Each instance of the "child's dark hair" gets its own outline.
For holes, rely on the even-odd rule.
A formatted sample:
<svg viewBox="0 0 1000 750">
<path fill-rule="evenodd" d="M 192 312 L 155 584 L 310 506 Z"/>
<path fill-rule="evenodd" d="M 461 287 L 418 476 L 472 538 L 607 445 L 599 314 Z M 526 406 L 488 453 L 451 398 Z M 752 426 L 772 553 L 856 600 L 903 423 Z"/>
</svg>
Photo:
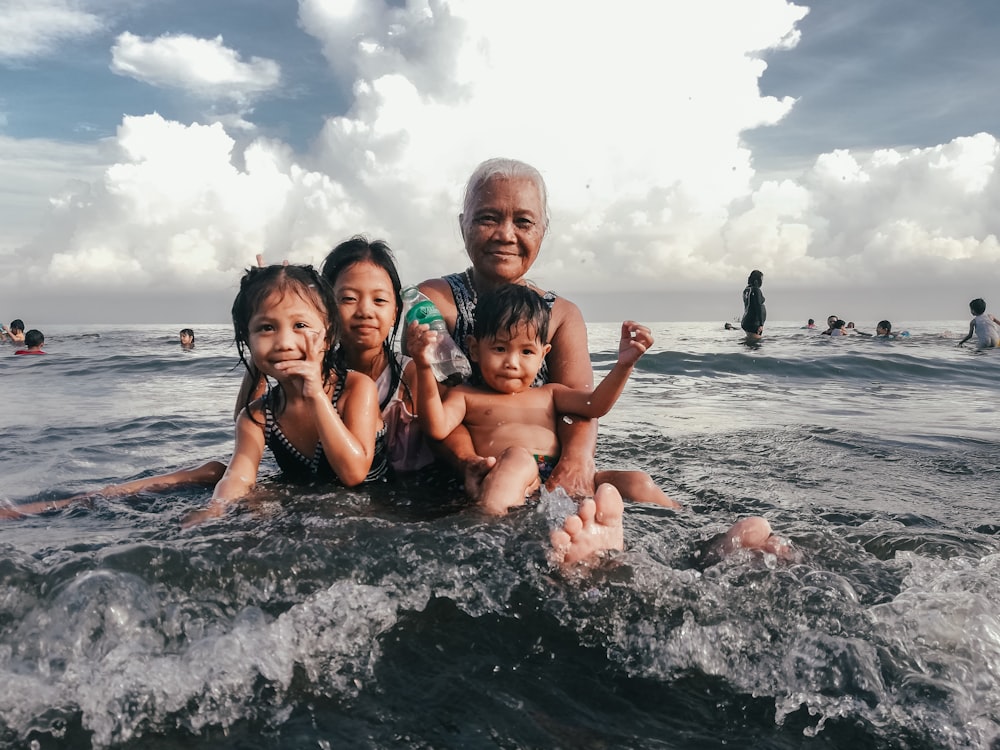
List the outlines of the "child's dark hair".
<svg viewBox="0 0 1000 750">
<path fill-rule="evenodd" d="M 880 329 L 884 329 L 889 332 L 891 332 L 891 322 L 887 320 L 880 320 L 875 328 Z"/>
<path fill-rule="evenodd" d="M 396 307 L 396 315 L 392 331 L 383 343 L 383 347 L 391 374 L 391 381 L 384 402 L 379 405 L 383 410 L 396 393 L 402 380 L 408 394 L 409 386 L 403 380 L 402 367 L 394 352 L 403 306 L 401 294 L 401 284 L 392 251 L 385 241 L 379 240 L 372 241 L 363 235 L 356 235 L 339 244 L 326 256 L 321 268 L 322 275 L 332 287 L 336 285 L 338 277 L 348 268 L 358 263 L 370 263 L 384 270 L 389 277 L 393 290 Z M 343 352 L 338 348 L 337 352 L 338 360 L 343 361 Z"/>
<path fill-rule="evenodd" d="M 194 330 L 190 328 L 184 328 L 180 330 L 179 335 L 185 336 L 189 336 L 193 342 L 195 338 Z"/>
<path fill-rule="evenodd" d="M 762 284 L 763 274 L 760 270 L 755 269 L 749 274 L 747 282 L 749 286 L 756 287 L 761 287 Z"/>
<path fill-rule="evenodd" d="M 970 308 L 971 312 L 975 315 L 980 315 L 984 313 L 986 309 L 986 304 L 983 298 L 976 298 L 970 302 Z"/>
<path fill-rule="evenodd" d="M 514 333 L 518 327 L 523 325 L 536 332 L 537 338 L 544 344 L 548 344 L 548 329 L 550 318 L 550 310 L 543 298 L 527 286 L 515 284 L 505 284 L 481 296 L 476 304 L 473 334 L 477 339 L 496 336 L 503 332 Z"/>
<path fill-rule="evenodd" d="M 9 326 L 9 330 L 14 331 L 24 331 L 24 325 L 23 320 L 19 319 L 14 319 Z"/>
<path fill-rule="evenodd" d="M 252 365 L 252 354 L 248 357 L 250 332 L 249 323 L 266 299 L 273 294 L 295 294 L 314 304 L 327 322 L 326 337 L 327 348 L 322 364 L 324 383 L 328 382 L 335 365 L 333 344 L 338 338 L 337 318 L 332 314 L 336 306 L 331 285 L 310 265 L 271 265 L 264 267 L 250 267 L 240 281 L 240 289 L 232 306 L 232 316 L 235 340 L 240 360 L 252 376 L 262 377 Z M 244 407 L 248 406 L 254 389 L 249 389 Z"/>
<path fill-rule="evenodd" d="M 44 342 L 44 335 L 40 330 L 34 329 L 30 329 L 25 334 L 24 344 L 28 348 L 41 346 Z"/>
</svg>

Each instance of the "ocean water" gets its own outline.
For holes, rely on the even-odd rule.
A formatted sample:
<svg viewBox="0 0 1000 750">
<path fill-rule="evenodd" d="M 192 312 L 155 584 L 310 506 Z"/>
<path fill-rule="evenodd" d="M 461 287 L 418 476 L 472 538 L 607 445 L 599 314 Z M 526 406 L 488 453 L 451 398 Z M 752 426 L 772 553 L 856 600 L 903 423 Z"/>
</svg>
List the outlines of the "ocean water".
<svg viewBox="0 0 1000 750">
<path fill-rule="evenodd" d="M 18 520 L 0 520 L 0 747 L 253 748 L 723 748 L 1000 748 L 1000 400 L 1000 352 L 955 347 L 968 321 L 911 324 L 908 340 L 831 339 L 790 324 L 769 324 L 762 344 L 750 348 L 717 323 L 662 324 L 617 407 L 601 422 L 598 467 L 643 468 L 684 507 L 681 511 L 627 504 L 624 549 L 589 570 L 561 573 L 547 561 L 547 534 L 572 504 L 557 492 L 502 519 L 488 519 L 462 507 L 457 490 L 415 478 L 358 491 L 294 488 L 267 477 L 246 508 L 193 530 L 182 530 L 180 520 L 211 494 L 196 488 L 110 500 Z M 175 326 L 49 326 L 45 358 L 13 357 L 1 349 L 0 504 L 52 499 L 230 454 L 232 411 L 240 376 L 228 326 L 197 326 L 197 349 L 181 351 Z M 698 564 L 699 544 L 750 513 L 764 515 L 802 554 L 795 564 L 741 553 L 715 565 Z M 615 361 L 616 326 L 591 326 L 591 352 L 598 377 Z"/>
</svg>

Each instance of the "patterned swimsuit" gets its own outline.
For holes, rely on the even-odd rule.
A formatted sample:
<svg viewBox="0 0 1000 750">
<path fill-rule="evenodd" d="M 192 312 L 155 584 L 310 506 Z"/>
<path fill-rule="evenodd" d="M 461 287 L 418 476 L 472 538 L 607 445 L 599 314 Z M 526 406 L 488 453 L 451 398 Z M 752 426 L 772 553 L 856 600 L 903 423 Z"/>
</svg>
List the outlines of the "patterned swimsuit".
<svg viewBox="0 0 1000 750">
<path fill-rule="evenodd" d="M 265 422 L 264 431 L 265 443 L 270 448 L 283 475 L 288 480 L 299 483 L 306 483 L 315 481 L 341 483 L 339 478 L 327 461 L 321 442 L 317 441 L 312 456 L 306 456 L 293 446 L 283 433 L 274 414 L 274 404 L 278 395 L 275 388 L 269 389 L 262 399 Z M 364 481 L 369 482 L 380 479 L 385 476 L 388 470 L 388 448 L 384 423 L 376 435 L 372 466 Z M 337 380 L 331 401 L 335 408 L 345 386 L 347 372 L 338 368 L 336 372 Z"/>
<path fill-rule="evenodd" d="M 455 303 L 457 312 L 453 338 L 465 354 L 471 359 L 466 341 L 467 337 L 472 335 L 474 330 L 474 316 L 477 299 L 477 295 L 471 281 L 471 268 L 461 273 L 451 274 L 444 277 L 451 289 Z M 543 385 L 549 383 L 549 378 L 547 361 L 544 361 L 531 387 Z M 551 311 L 557 295 L 549 291 L 541 297 Z M 482 384 L 477 367 L 473 364 L 472 384 L 477 385 Z"/>
</svg>

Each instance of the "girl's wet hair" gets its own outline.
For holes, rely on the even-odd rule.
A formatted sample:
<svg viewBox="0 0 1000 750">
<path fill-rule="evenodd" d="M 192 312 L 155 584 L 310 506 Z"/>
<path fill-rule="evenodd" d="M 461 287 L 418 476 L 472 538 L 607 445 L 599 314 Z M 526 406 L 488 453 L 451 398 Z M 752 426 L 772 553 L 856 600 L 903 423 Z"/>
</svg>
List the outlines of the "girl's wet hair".
<svg viewBox="0 0 1000 750">
<path fill-rule="evenodd" d="M 400 382 L 404 382 L 404 386 L 409 393 L 409 387 L 402 378 L 402 366 L 394 353 L 403 307 L 401 292 L 401 283 L 391 248 L 382 240 L 369 240 L 365 235 L 356 235 L 334 247 L 326 257 L 321 268 L 322 275 L 334 288 L 341 273 L 358 263 L 370 263 L 382 269 L 387 273 L 392 286 L 396 307 L 396 315 L 391 333 L 382 344 L 390 370 L 391 378 L 390 387 L 380 409 L 384 409 L 398 389 Z M 337 354 L 339 360 L 343 361 L 343 353 L 339 348 Z"/>
<path fill-rule="evenodd" d="M 313 304 L 327 324 L 326 335 L 327 350 L 322 363 L 324 382 L 328 382 L 334 367 L 334 343 L 339 337 L 337 318 L 330 313 L 335 307 L 335 301 L 331 285 L 310 265 L 271 265 L 264 267 L 250 267 L 241 279 L 239 291 L 233 303 L 231 312 L 234 329 L 234 337 L 240 360 L 252 375 L 257 374 L 252 362 L 249 344 L 250 334 L 250 321 L 271 294 L 294 294 Z M 243 406 L 249 406 L 250 389 L 248 393 L 248 402 Z"/>
<path fill-rule="evenodd" d="M 543 344 L 548 344 L 548 329 L 550 318 L 550 309 L 541 296 L 527 286 L 515 284 L 507 284 L 498 287 L 480 296 L 476 306 L 473 335 L 476 339 L 493 338 L 504 332 L 512 335 L 521 325 L 535 331 L 538 339 Z"/>
<path fill-rule="evenodd" d="M 763 274 L 760 270 L 755 269 L 749 274 L 747 282 L 749 286 L 758 287 L 762 286 Z"/>
</svg>

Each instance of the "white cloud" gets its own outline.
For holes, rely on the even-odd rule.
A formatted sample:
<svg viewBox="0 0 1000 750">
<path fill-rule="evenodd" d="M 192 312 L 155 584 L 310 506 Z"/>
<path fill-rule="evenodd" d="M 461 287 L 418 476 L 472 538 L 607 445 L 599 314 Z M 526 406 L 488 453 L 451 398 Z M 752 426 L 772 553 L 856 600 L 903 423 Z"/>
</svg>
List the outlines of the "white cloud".
<svg viewBox="0 0 1000 750">
<path fill-rule="evenodd" d="M 87 3 L 70 0 L 4 0 L 4 6 L 0 15 L 0 61 L 18 61 L 48 55 L 57 50 L 59 44 L 67 40 L 83 38 L 102 30 L 105 24 L 97 13 L 86 10 Z"/>
<path fill-rule="evenodd" d="M 278 86 L 281 79 L 280 67 L 275 61 L 254 56 L 247 61 L 242 60 L 239 53 L 225 46 L 221 35 L 211 39 L 202 39 L 185 34 L 165 35 L 152 39 L 145 39 L 125 31 L 119 35 L 112 49 L 111 71 L 155 86 L 181 89 L 204 98 L 232 100 L 239 103 L 246 102 Z"/>
<path fill-rule="evenodd" d="M 575 2 L 411 2 L 401 8 L 375 2 L 333 3 L 300 0 L 300 24 L 318 39 L 338 74 L 353 82 L 354 101 L 345 115 L 326 120 L 310 153 L 302 155 L 278 140 L 235 141 L 253 124 L 244 118 L 206 125 L 174 123 L 156 115 L 125 117 L 114 141 L 117 154 L 97 180 L 75 184 L 53 205 L 45 230 L 29 245 L 21 278 L 44 287 L 231 289 L 237 272 L 262 251 L 268 259 L 318 262 L 332 244 L 358 231 L 387 238 L 396 249 L 404 279 L 421 279 L 464 267 L 456 218 L 465 177 L 480 160 L 498 154 L 535 163 L 549 183 L 553 224 L 531 278 L 570 296 L 596 291 L 641 292 L 741 287 L 751 267 L 764 269 L 769 286 L 844 288 L 968 277 L 981 281 L 1000 277 L 1000 185 L 996 176 L 1000 147 L 994 134 L 981 133 L 929 148 L 825 153 L 806 172 L 778 181 L 756 175 L 742 132 L 783 118 L 795 102 L 760 95 L 761 49 L 794 46 L 803 9 L 779 0 L 721 0 L 675 3 L 624 2 L 609 6 Z M 194 40 L 191 47 L 122 35 L 115 65 L 130 61 L 144 81 L 218 93 L 229 87 L 248 97 L 271 86 L 267 67 L 245 66 L 220 40 Z"/>
</svg>

